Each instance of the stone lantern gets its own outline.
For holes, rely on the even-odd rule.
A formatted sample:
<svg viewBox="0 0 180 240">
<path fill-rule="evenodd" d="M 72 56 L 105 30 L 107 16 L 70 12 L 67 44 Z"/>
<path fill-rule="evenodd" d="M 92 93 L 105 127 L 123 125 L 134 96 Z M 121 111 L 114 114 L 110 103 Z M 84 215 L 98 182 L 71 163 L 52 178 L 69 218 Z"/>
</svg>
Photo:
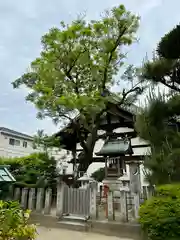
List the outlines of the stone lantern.
<svg viewBox="0 0 180 240">
<path fill-rule="evenodd" d="M 94 179 L 88 176 L 86 172 L 82 177 L 80 177 L 77 181 L 81 182 L 81 188 L 87 188 L 89 185 L 89 183 L 94 182 Z"/>
</svg>

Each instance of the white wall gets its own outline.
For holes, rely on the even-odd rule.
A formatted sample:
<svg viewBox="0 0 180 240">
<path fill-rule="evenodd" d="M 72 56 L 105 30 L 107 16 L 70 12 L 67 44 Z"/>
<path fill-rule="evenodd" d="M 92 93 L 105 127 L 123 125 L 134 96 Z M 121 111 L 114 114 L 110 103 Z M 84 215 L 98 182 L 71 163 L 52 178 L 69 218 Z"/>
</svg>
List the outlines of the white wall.
<svg viewBox="0 0 180 240">
<path fill-rule="evenodd" d="M 10 157 L 17 157 L 26 156 L 30 154 L 36 152 L 40 152 L 44 150 L 41 148 L 34 149 L 33 146 L 33 140 L 27 139 L 16 136 L 11 136 L 10 134 L 6 135 L 5 133 L 0 133 L 0 157 L 5 157 L 9 158 Z M 61 150 L 61 153 L 58 148 L 54 148 L 50 150 L 49 151 L 49 155 L 54 157 L 57 161 L 61 159 L 64 155 L 64 153 L 68 154 L 66 150 Z M 20 141 L 20 145 L 18 146 L 9 144 L 9 139 L 12 138 Z M 27 142 L 27 147 L 23 147 L 23 143 L 24 141 Z M 68 158 L 66 157 L 65 157 L 66 159 Z"/>
<path fill-rule="evenodd" d="M 0 133 L 0 156 L 3 157 L 19 157 L 28 155 L 34 152 L 35 150 L 33 148 L 33 142 L 30 140 L 24 139 L 17 137 L 12 136 L 4 134 L 5 133 Z M 10 138 L 17 139 L 15 140 L 20 140 L 20 146 L 11 145 L 9 144 L 9 140 Z M 26 141 L 27 143 L 27 148 L 23 147 L 23 141 Z"/>
</svg>

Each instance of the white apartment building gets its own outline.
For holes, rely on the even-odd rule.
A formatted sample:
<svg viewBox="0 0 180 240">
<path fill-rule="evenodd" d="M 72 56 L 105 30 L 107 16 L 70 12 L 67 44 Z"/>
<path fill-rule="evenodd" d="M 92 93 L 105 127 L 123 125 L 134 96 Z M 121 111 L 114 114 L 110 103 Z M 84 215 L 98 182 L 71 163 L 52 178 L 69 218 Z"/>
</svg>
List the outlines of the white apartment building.
<svg viewBox="0 0 180 240">
<path fill-rule="evenodd" d="M 39 148 L 38 149 L 34 149 L 33 141 L 33 137 L 29 135 L 7 128 L 3 127 L 0 127 L 0 157 L 7 157 L 5 158 L 17 157 L 26 156 L 34 152 L 38 152 L 43 150 Z M 62 158 L 64 153 L 64 151 L 61 151 L 60 153 L 59 149 L 52 149 L 48 151 L 50 155 L 55 157 L 56 160 L 58 160 Z"/>
<path fill-rule="evenodd" d="M 8 157 L 6 158 L 13 157 L 19 157 L 28 155 L 34 152 L 35 150 L 33 147 L 33 140 L 32 136 L 15 131 L 4 127 L 0 127 L 0 157 Z"/>
</svg>

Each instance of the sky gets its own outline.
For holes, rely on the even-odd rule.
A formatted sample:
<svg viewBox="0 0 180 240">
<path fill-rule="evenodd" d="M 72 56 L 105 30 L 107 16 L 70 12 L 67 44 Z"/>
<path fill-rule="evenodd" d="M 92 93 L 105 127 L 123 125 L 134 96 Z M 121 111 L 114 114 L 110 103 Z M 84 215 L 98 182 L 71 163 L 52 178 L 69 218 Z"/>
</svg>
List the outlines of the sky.
<svg viewBox="0 0 180 240">
<path fill-rule="evenodd" d="M 22 89 L 14 90 L 10 83 L 22 75 L 27 69 L 31 61 L 35 59 L 39 55 L 41 48 L 40 40 L 42 35 L 46 33 L 51 28 L 55 26 L 58 27 L 60 21 L 64 20 L 69 23 L 80 13 L 86 13 L 87 19 L 97 19 L 104 10 L 120 4 L 125 4 L 126 8 L 141 16 L 141 20 L 140 27 L 137 34 L 139 39 L 138 43 L 132 46 L 129 50 L 127 58 L 127 63 L 133 64 L 137 66 L 141 65 L 142 61 L 146 54 L 150 57 L 153 50 L 162 36 L 180 22 L 180 17 L 179 13 L 180 5 L 180 0 L 120 0 L 41 0 L 8 0 L 4 1 L 0 1 L 0 30 L 1 34 L 0 41 L 0 84 L 1 88 L 0 99 L 0 127 L 8 127 L 15 130 L 30 134 L 34 134 L 39 129 L 43 129 L 50 134 L 58 131 L 59 127 L 54 125 L 50 119 L 40 120 L 35 119 L 37 111 L 34 106 L 25 101 L 26 90 Z"/>
</svg>

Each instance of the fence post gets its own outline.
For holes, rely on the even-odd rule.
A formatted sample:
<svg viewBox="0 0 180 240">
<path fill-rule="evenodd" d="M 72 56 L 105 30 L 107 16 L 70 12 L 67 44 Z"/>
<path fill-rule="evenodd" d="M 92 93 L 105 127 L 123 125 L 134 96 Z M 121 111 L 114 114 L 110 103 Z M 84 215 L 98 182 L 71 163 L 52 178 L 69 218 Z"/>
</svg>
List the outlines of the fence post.
<svg viewBox="0 0 180 240">
<path fill-rule="evenodd" d="M 33 210 L 35 209 L 35 188 L 31 188 L 29 192 L 28 208 L 28 209 Z"/>
<path fill-rule="evenodd" d="M 23 209 L 27 209 L 28 203 L 28 188 L 24 188 L 22 189 L 21 200 L 21 205 Z"/>
<path fill-rule="evenodd" d="M 39 213 L 41 213 L 43 208 L 44 196 L 44 189 L 43 188 L 39 188 L 37 191 L 37 196 L 36 207 L 36 211 Z"/>
<path fill-rule="evenodd" d="M 20 188 L 15 188 L 14 195 L 14 199 L 15 201 L 19 201 L 20 200 L 20 196 L 21 190 Z"/>
<path fill-rule="evenodd" d="M 115 218 L 114 214 L 114 210 L 113 197 L 113 193 L 114 192 L 110 191 L 109 190 L 107 199 L 108 207 L 108 220 L 114 220 L 114 216 Z"/>
<path fill-rule="evenodd" d="M 123 222 L 127 222 L 128 220 L 128 216 L 127 201 L 127 190 L 125 188 L 121 188 L 120 191 L 120 201 L 121 217 Z"/>
<path fill-rule="evenodd" d="M 52 189 L 48 189 L 50 188 L 46 189 L 45 196 L 45 203 L 44 214 L 50 214 L 51 210 L 51 206 L 52 196 Z"/>
<path fill-rule="evenodd" d="M 96 219 L 97 217 L 97 211 L 96 200 L 97 188 L 97 184 L 96 182 L 92 182 L 91 184 L 90 182 L 90 215 L 91 219 Z"/>
<path fill-rule="evenodd" d="M 62 217 L 63 212 L 63 208 L 64 192 L 65 184 L 66 183 L 62 182 L 58 184 L 57 189 L 57 196 L 56 211 L 56 216 L 60 218 Z"/>
</svg>

